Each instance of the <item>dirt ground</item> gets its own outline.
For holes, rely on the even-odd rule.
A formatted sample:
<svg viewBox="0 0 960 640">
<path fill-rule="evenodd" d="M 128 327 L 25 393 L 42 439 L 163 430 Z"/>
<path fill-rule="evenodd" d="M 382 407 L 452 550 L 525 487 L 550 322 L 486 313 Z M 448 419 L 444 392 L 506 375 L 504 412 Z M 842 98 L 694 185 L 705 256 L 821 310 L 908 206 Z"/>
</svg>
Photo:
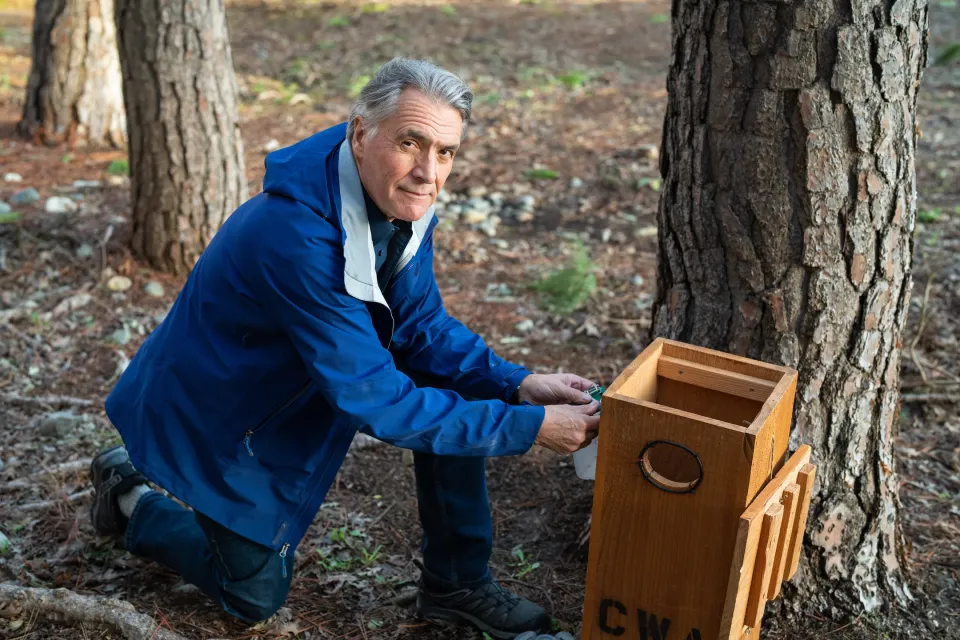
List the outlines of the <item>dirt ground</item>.
<svg viewBox="0 0 960 640">
<path fill-rule="evenodd" d="M 670 59 L 669 2 L 631 1 L 322 2 L 262 2 L 227 2 L 234 63 L 242 99 L 242 129 L 250 194 L 259 190 L 266 150 L 293 142 L 345 118 L 354 95 L 376 66 L 396 54 L 427 57 L 464 75 L 476 91 L 476 120 L 447 188 L 453 196 L 438 234 L 438 278 L 449 310 L 481 334 L 503 355 L 541 372 L 569 370 L 608 385 L 645 345 L 656 266 L 657 148 L 666 97 L 664 78 Z M 186 638 L 481 638 L 470 630 L 451 631 L 418 621 L 404 599 L 416 578 L 419 532 L 413 474 L 399 450 L 377 445 L 350 453 L 326 504 L 297 551 L 295 580 L 287 606 L 274 621 L 252 628 L 228 619 L 192 588 L 164 569 L 132 557 L 92 532 L 87 513 L 89 498 L 85 460 L 118 438 L 101 411 L 103 400 L 146 334 L 158 325 L 182 283 L 141 267 L 127 252 L 129 201 L 121 150 L 47 148 L 29 144 L 15 134 L 29 68 L 31 12 L 24 2 L 0 2 L 0 174 L 17 173 L 21 182 L 0 181 L 0 202 L 31 186 L 40 200 L 15 207 L 23 220 L 0 226 L 0 526 L 12 546 L 0 555 L 0 581 L 122 598 Z M 897 446 L 903 516 L 917 605 L 912 611 L 921 637 L 955 638 L 960 615 L 960 370 L 957 363 L 960 321 L 960 64 L 928 68 L 920 100 L 917 175 L 920 195 L 912 304 L 902 366 L 904 402 Z M 548 606 L 561 629 L 579 629 L 587 555 L 579 542 L 591 507 L 592 484 L 576 479 L 570 459 L 535 450 L 526 456 L 488 461 L 496 540 L 493 568 L 505 585 Z M 584 307 L 567 316 L 545 310 L 529 285 L 572 260 L 577 242 L 587 248 L 597 286 Z M 802 611 L 763 638 L 907 638 L 883 615 L 842 620 Z M 61 626 L 40 619 L 0 617 L 0 638 L 114 638 L 118 633 L 95 626 Z M 960 37 L 960 19 L 955 0 L 932 2 L 931 59 Z M 44 205 L 53 195 L 71 198 L 76 210 L 49 214 Z M 477 225 L 458 224 L 455 209 L 479 209 Z M 22 400 L 28 396 L 58 396 L 43 402 Z"/>
</svg>

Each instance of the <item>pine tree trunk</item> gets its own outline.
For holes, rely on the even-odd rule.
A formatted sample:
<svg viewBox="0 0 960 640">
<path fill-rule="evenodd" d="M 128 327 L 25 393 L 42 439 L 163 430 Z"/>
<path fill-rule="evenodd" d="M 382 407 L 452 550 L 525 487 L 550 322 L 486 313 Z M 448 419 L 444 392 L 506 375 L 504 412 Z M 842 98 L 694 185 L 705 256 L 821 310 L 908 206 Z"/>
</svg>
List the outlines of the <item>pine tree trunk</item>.
<svg viewBox="0 0 960 640">
<path fill-rule="evenodd" d="M 795 583 L 806 602 L 863 611 L 909 598 L 901 533 L 893 443 L 898 428 L 900 348 L 911 289 L 910 274 L 915 207 L 915 104 L 919 79 L 926 61 L 927 0 L 673 0 L 673 58 L 668 78 L 669 99 L 662 144 L 663 194 L 660 205 L 658 294 L 651 333 L 798 368 L 800 374 L 792 445 L 811 443 L 819 471 L 805 542 L 806 557 Z"/>
<path fill-rule="evenodd" d="M 235 82 L 223 2 L 218 0 L 116 0 L 123 85 L 129 124 L 133 230 L 132 248 L 136 256 L 156 269 L 179 275 L 187 274 L 228 215 L 247 197 Z"/>
<path fill-rule="evenodd" d="M 116 45 L 113 0 L 36 0 L 32 48 L 32 66 L 28 81 L 24 108 L 19 128 L 22 133 L 46 144 L 57 144 L 65 141 L 71 144 L 122 147 L 126 145 L 126 126 L 120 69 Z"/>
</svg>

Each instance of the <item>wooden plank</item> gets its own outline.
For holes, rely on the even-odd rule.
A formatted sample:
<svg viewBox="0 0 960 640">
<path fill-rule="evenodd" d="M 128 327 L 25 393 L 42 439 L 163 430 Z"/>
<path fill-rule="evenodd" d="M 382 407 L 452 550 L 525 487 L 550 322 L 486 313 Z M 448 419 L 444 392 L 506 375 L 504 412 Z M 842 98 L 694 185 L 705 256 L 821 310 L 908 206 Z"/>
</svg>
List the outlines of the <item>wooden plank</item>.
<svg viewBox="0 0 960 640">
<path fill-rule="evenodd" d="M 658 375 L 665 378 L 685 382 L 689 384 L 756 401 L 762 404 L 768 399 L 776 386 L 776 382 L 725 370 L 715 367 L 666 356 L 661 356 L 658 362 Z"/>
<path fill-rule="evenodd" d="M 775 599 L 780 593 L 788 551 L 788 545 L 796 516 L 799 500 L 800 486 L 794 482 L 785 487 L 782 494 L 782 501 L 784 512 L 781 522 L 781 529 L 779 539 L 780 543 L 775 557 L 773 570 L 768 587 L 769 600 Z"/>
<path fill-rule="evenodd" d="M 757 548 L 762 526 L 762 515 L 774 504 L 779 504 L 783 491 L 787 485 L 794 483 L 802 467 L 810 461 L 811 449 L 809 445 L 801 445 L 795 453 L 785 462 L 772 481 L 764 486 L 740 517 L 734 552 L 731 562 L 719 635 L 720 640 L 740 640 L 743 633 L 746 608 L 756 561 L 756 554 L 752 552 Z"/>
<path fill-rule="evenodd" d="M 800 471 L 797 478 L 800 489 L 799 508 L 792 530 L 784 576 L 784 580 L 790 580 L 795 574 L 798 569 L 804 533 L 806 528 L 816 471 L 816 466 L 807 463 Z"/>
<path fill-rule="evenodd" d="M 705 365 L 770 381 L 776 383 L 785 376 L 796 374 L 796 369 L 771 364 L 719 351 L 684 343 L 668 340 L 664 340 L 662 344 L 662 355 Z"/>
<path fill-rule="evenodd" d="M 750 427 L 763 405 L 755 400 L 730 395 L 717 391 L 700 387 L 670 378 L 659 377 L 658 382 L 656 403 L 725 422 L 744 430 Z"/>
<path fill-rule="evenodd" d="M 747 604 L 745 622 L 746 626 L 753 628 L 759 627 L 767 599 L 767 589 L 773 569 L 775 555 L 778 543 L 782 517 L 784 509 L 781 504 L 775 503 L 764 513 L 761 530 L 756 551 L 757 557 L 754 569 L 754 574 Z"/>
<path fill-rule="evenodd" d="M 744 429 L 616 394 L 605 397 L 603 414 L 610 426 L 599 439 L 598 476 L 604 480 L 596 483 L 594 505 L 603 509 L 593 513 L 583 625 L 583 640 L 598 640 L 619 634 L 631 638 L 642 637 L 638 611 L 644 612 L 643 629 L 648 627 L 651 615 L 670 620 L 670 630 L 677 629 L 681 637 L 696 628 L 704 639 L 718 636 L 728 575 L 750 472 L 743 454 Z M 694 492 L 678 494 L 660 490 L 644 477 L 637 460 L 644 445 L 657 440 L 670 440 L 695 451 L 703 466 L 703 479 Z"/>
<path fill-rule="evenodd" d="M 780 470 L 786 459 L 792 422 L 797 380 L 797 376 L 782 379 L 774 394 L 763 407 L 752 425 L 747 431 L 747 444 L 751 453 L 751 478 L 746 505 L 750 503 L 757 494 Z"/>
</svg>

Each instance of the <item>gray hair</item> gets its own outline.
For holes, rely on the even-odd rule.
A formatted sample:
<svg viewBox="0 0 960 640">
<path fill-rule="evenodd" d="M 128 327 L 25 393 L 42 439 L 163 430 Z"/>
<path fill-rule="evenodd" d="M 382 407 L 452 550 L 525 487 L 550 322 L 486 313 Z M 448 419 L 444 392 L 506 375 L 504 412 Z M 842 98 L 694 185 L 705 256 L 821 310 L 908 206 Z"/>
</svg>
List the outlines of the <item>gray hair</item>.
<svg viewBox="0 0 960 640">
<path fill-rule="evenodd" d="M 381 122 L 395 112 L 399 97 L 405 89 L 412 88 L 457 110 L 462 118 L 461 141 L 465 134 L 472 110 L 473 93 L 469 86 L 458 76 L 427 61 L 396 57 L 381 67 L 370 81 L 361 91 L 350 113 L 347 131 L 347 140 L 353 139 L 356 117 L 361 117 L 370 137 L 374 137 Z"/>
</svg>

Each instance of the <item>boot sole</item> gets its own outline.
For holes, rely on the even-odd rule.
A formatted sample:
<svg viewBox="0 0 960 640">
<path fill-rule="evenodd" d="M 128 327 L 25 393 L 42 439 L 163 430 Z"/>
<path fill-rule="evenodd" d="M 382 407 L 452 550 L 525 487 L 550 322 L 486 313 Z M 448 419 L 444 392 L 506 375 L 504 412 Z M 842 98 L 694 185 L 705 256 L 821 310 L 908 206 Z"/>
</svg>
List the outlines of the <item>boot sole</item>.
<svg viewBox="0 0 960 640">
<path fill-rule="evenodd" d="M 498 640 L 511 640 L 527 630 L 516 632 L 505 631 L 494 628 L 469 614 L 453 610 L 432 606 L 419 612 L 420 617 L 431 622 L 450 625 L 470 625 Z M 529 631 L 536 631 L 534 628 Z"/>
</svg>

